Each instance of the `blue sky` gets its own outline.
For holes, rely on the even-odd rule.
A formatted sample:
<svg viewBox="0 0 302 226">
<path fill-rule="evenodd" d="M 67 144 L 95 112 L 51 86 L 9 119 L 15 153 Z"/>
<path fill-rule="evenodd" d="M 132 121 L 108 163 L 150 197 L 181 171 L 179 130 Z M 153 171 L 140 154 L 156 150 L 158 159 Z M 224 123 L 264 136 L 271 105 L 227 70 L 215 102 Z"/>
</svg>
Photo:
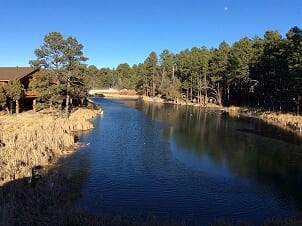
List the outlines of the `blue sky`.
<svg viewBox="0 0 302 226">
<path fill-rule="evenodd" d="M 50 1 L 32 0 L 1 0 L 0 5 L 1 9 L 0 20 L 1 29 L 0 36 L 0 66 L 28 66 L 28 60 L 35 59 L 34 50 L 42 44 L 44 35 L 53 31 L 61 32 L 65 38 L 69 36 L 75 37 L 78 41 L 84 45 L 84 55 L 90 59 L 86 63 L 100 67 L 115 67 L 120 63 L 126 63 L 133 64 L 143 62 L 150 52 L 154 50 L 159 54 L 163 49 L 168 49 L 174 53 L 195 46 L 217 47 L 222 40 L 226 40 L 230 44 L 246 36 L 251 38 L 258 34 L 261 38 L 266 30 L 278 30 L 283 36 L 293 26 L 302 27 L 302 0 L 146 0 L 87 0 L 83 1 L 71 0 L 54 0 Z"/>
</svg>

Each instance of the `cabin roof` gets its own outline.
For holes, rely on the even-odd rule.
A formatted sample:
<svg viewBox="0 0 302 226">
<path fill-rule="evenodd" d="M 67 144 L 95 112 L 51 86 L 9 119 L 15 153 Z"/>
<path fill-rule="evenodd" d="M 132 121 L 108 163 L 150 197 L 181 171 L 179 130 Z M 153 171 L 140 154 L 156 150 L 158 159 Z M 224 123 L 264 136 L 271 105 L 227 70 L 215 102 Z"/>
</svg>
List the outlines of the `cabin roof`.
<svg viewBox="0 0 302 226">
<path fill-rule="evenodd" d="M 0 81 L 9 81 L 18 78 L 22 78 L 28 75 L 30 75 L 34 73 L 40 69 L 37 69 L 29 67 L 0 67 Z"/>
</svg>

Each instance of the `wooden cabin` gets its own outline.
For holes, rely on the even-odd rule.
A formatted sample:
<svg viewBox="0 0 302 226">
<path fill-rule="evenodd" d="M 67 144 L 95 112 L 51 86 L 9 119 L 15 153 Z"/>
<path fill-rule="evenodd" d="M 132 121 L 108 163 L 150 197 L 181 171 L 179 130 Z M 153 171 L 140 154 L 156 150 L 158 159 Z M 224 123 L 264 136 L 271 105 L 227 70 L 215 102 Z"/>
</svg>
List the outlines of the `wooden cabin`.
<svg viewBox="0 0 302 226">
<path fill-rule="evenodd" d="M 25 91 L 25 98 L 22 99 L 20 103 L 22 109 L 25 110 L 34 109 L 35 111 L 35 107 L 37 95 L 34 91 L 29 90 L 29 84 L 31 79 L 39 73 L 40 73 L 40 69 L 37 69 L 29 67 L 0 67 L 0 85 L 2 85 L 6 84 L 11 80 L 15 79 L 19 79 L 22 84 L 23 84 Z"/>
</svg>

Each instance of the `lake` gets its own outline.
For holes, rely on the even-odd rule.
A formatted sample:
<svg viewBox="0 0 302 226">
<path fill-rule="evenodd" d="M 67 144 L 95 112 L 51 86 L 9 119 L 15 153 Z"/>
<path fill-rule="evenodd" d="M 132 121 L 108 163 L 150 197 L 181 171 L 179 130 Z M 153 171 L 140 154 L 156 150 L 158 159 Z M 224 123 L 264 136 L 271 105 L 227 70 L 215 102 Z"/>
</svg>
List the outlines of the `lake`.
<svg viewBox="0 0 302 226">
<path fill-rule="evenodd" d="M 213 111 L 190 106 L 184 106 L 138 102 L 133 100 L 112 100 L 100 98 L 92 99 L 103 108 L 105 114 L 94 119 L 94 129 L 81 135 L 79 140 L 85 144 L 73 155 L 69 170 L 83 177 L 82 196 L 77 205 L 93 214 L 110 216 L 119 215 L 142 217 L 154 216 L 159 219 L 175 219 L 179 222 L 185 221 L 189 225 L 204 225 L 216 219 L 224 219 L 228 221 L 244 220 L 258 225 L 266 219 L 279 218 L 302 217 L 302 139 L 294 134 L 256 119 L 246 118 L 232 118 L 220 111 Z"/>
</svg>

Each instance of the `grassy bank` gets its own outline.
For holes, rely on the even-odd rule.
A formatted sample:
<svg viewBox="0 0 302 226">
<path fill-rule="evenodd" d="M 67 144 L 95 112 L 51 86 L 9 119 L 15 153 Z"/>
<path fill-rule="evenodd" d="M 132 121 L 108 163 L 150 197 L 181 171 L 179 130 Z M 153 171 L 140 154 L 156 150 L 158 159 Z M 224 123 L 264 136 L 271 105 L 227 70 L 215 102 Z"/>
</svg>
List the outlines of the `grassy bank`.
<svg viewBox="0 0 302 226">
<path fill-rule="evenodd" d="M 222 109 L 228 112 L 230 116 L 235 117 L 245 116 L 246 117 L 253 117 L 258 118 L 268 123 L 273 124 L 282 128 L 291 130 L 302 136 L 302 116 L 285 113 L 266 111 L 244 107 L 240 107 L 230 106 Z"/>
<path fill-rule="evenodd" d="M 75 131 L 87 130 L 93 128 L 91 120 L 94 117 L 101 111 L 99 110 L 84 108 L 80 108 L 71 113 L 70 119 L 58 118 L 54 119 L 49 114 L 26 112 L 16 115 L 12 115 L 0 116 L 0 139 L 1 143 L 0 152 L 0 186 L 10 181 L 26 177 L 30 177 L 32 173 L 32 168 L 39 165 L 46 166 L 53 163 L 57 158 L 68 153 L 72 149 L 70 149 L 75 143 Z"/>
<path fill-rule="evenodd" d="M 291 113 L 284 113 L 267 111 L 246 107 L 242 107 L 232 106 L 228 107 L 220 106 L 215 104 L 209 103 L 207 105 L 199 104 L 195 104 L 190 101 L 184 101 L 183 99 L 179 99 L 178 102 L 170 102 L 163 99 L 159 97 L 155 97 L 141 96 L 140 99 L 147 102 L 160 103 L 176 104 L 183 105 L 198 107 L 206 108 L 216 110 L 221 110 L 227 112 L 232 117 L 239 117 L 241 116 L 258 118 L 268 123 L 293 131 L 302 136 L 302 116 L 290 114 Z"/>
</svg>

